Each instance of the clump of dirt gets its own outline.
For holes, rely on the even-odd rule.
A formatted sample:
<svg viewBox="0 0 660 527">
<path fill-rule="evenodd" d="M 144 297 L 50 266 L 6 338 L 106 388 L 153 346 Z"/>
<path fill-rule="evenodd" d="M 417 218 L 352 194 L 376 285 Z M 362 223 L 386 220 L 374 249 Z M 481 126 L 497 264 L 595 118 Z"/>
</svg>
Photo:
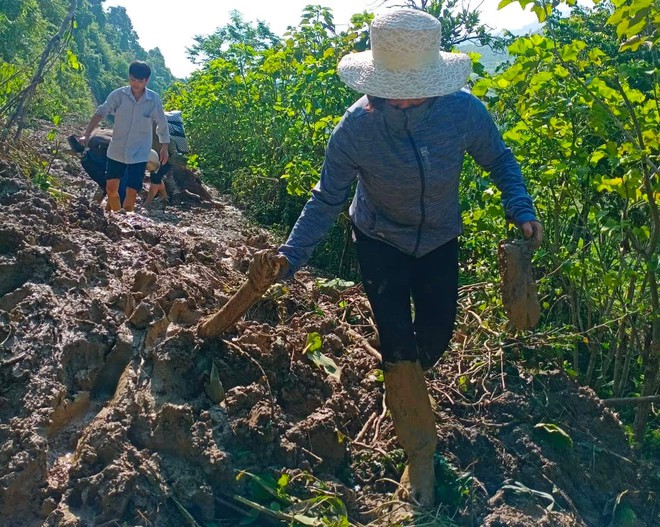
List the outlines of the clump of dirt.
<svg viewBox="0 0 660 527">
<path fill-rule="evenodd" d="M 277 480 L 284 473 L 291 483 L 286 492 L 310 492 L 306 480 L 320 492 L 341 499 L 353 524 L 383 525 L 414 521 L 392 498 L 404 461 L 385 407 L 369 307 L 358 286 L 339 290 L 320 286 L 314 273 L 303 271 L 290 283 L 276 285 L 222 339 L 202 340 L 195 330 L 199 319 L 222 306 L 243 281 L 252 253 L 271 244 L 267 235 L 247 225 L 238 211 L 219 195 L 223 208 L 202 208 L 190 203 L 146 214 L 107 214 L 89 199 L 94 188 L 70 161 L 56 160 L 52 167 L 74 199 L 59 203 L 27 181 L 15 163 L 0 159 L 0 522 L 7 526 L 191 525 L 236 525 L 251 511 L 236 495 L 258 501 L 248 477 L 236 478 L 241 471 Z M 657 495 L 651 494 L 617 417 L 592 394 L 559 371 L 531 374 L 498 351 L 477 353 L 464 349 L 464 336 L 481 330 L 464 320 L 452 351 L 427 375 L 438 421 L 437 467 L 439 499 L 455 524 L 470 526 L 652 526 L 657 519 Z M 321 337 L 320 352 L 340 369 L 339 377 L 314 364 L 304 351 L 314 333 Z M 220 404 L 213 403 L 206 390 L 214 364 L 226 396 Z M 256 524 L 276 523 L 275 516 L 263 516 Z"/>
</svg>

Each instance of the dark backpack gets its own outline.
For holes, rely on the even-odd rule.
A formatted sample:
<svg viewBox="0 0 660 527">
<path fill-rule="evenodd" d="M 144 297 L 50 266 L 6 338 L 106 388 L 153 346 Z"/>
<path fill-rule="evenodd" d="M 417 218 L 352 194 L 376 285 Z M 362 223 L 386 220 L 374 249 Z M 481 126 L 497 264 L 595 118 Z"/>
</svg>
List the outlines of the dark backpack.
<svg viewBox="0 0 660 527">
<path fill-rule="evenodd" d="M 165 112 L 168 123 L 168 128 L 171 140 L 179 154 L 187 154 L 189 150 L 184 128 L 183 120 L 181 115 L 181 111 L 174 110 Z"/>
<path fill-rule="evenodd" d="M 86 154 L 91 161 L 98 163 L 105 163 L 107 159 L 107 153 L 108 147 L 112 138 L 112 129 L 103 129 L 100 130 L 88 140 L 87 146 L 88 148 Z"/>
</svg>

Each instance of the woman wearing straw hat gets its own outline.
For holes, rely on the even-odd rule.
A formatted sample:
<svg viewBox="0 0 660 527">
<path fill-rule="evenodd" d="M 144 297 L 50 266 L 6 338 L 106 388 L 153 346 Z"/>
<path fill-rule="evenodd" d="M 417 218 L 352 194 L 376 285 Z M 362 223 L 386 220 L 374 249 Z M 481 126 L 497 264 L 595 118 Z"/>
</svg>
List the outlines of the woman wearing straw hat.
<svg viewBox="0 0 660 527">
<path fill-rule="evenodd" d="M 519 167 L 483 104 L 464 89 L 472 68 L 468 55 L 440 52 L 440 21 L 419 10 L 399 9 L 374 18 L 370 31 L 371 51 L 346 55 L 337 66 L 340 78 L 350 87 L 365 95 L 347 110 L 328 142 L 321 178 L 288 238 L 276 257 L 290 275 L 306 262 L 340 212 L 357 178 L 357 188 L 349 210 L 364 287 L 371 305 L 379 333 L 387 401 L 398 438 L 409 459 L 402 478 L 402 486 L 425 507 L 434 505 L 434 479 L 433 458 L 437 439 L 433 412 L 430 404 L 423 371 L 433 366 L 449 345 L 455 321 L 458 284 L 458 237 L 462 230 L 458 196 L 459 178 L 466 151 L 484 168 L 501 191 L 506 215 L 536 247 L 542 242 L 543 230 L 536 216 Z M 412 317 L 411 296 L 415 307 Z"/>
</svg>

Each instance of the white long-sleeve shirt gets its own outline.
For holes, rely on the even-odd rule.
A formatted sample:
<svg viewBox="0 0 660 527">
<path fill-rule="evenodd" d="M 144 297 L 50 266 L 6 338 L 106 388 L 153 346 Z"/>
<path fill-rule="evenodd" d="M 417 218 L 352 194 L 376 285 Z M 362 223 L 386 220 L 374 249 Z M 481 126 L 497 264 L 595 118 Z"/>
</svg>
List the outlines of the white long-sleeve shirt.
<svg viewBox="0 0 660 527">
<path fill-rule="evenodd" d="M 156 131 L 160 144 L 168 144 L 170 140 L 167 121 L 160 98 L 155 92 L 147 88 L 138 101 L 134 98 L 130 85 L 117 89 L 110 93 L 105 102 L 98 107 L 95 113 L 104 118 L 111 114 L 115 116 L 112 139 L 108 148 L 107 154 L 109 158 L 123 163 L 130 164 L 148 161 L 152 143 L 153 123 L 156 123 Z"/>
</svg>

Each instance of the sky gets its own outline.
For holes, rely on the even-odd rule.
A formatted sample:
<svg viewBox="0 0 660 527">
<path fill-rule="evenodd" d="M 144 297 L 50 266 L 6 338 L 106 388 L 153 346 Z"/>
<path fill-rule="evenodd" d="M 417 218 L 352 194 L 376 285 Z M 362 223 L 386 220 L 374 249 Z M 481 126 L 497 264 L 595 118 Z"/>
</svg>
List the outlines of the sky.
<svg viewBox="0 0 660 527">
<path fill-rule="evenodd" d="M 377 12 L 383 10 L 380 0 L 279 0 L 161 0 L 154 2 L 146 0 L 106 0 L 104 6 L 124 6 L 129 15 L 142 47 L 148 50 L 158 47 L 164 56 L 166 64 L 176 77 L 185 78 L 196 68 L 186 57 L 186 49 L 194 45 L 193 36 L 198 35 L 208 35 L 229 22 L 229 13 L 233 10 L 240 11 L 246 21 L 262 20 L 268 24 L 274 33 L 282 35 L 288 26 L 298 24 L 304 7 L 309 4 L 320 4 L 332 9 L 336 26 L 348 25 L 351 16 L 362 11 Z M 524 11 L 516 4 L 511 4 L 498 11 L 499 0 L 472 0 L 472 6 L 481 3 L 481 21 L 496 29 L 516 30 L 536 21 L 535 15 Z"/>
</svg>

